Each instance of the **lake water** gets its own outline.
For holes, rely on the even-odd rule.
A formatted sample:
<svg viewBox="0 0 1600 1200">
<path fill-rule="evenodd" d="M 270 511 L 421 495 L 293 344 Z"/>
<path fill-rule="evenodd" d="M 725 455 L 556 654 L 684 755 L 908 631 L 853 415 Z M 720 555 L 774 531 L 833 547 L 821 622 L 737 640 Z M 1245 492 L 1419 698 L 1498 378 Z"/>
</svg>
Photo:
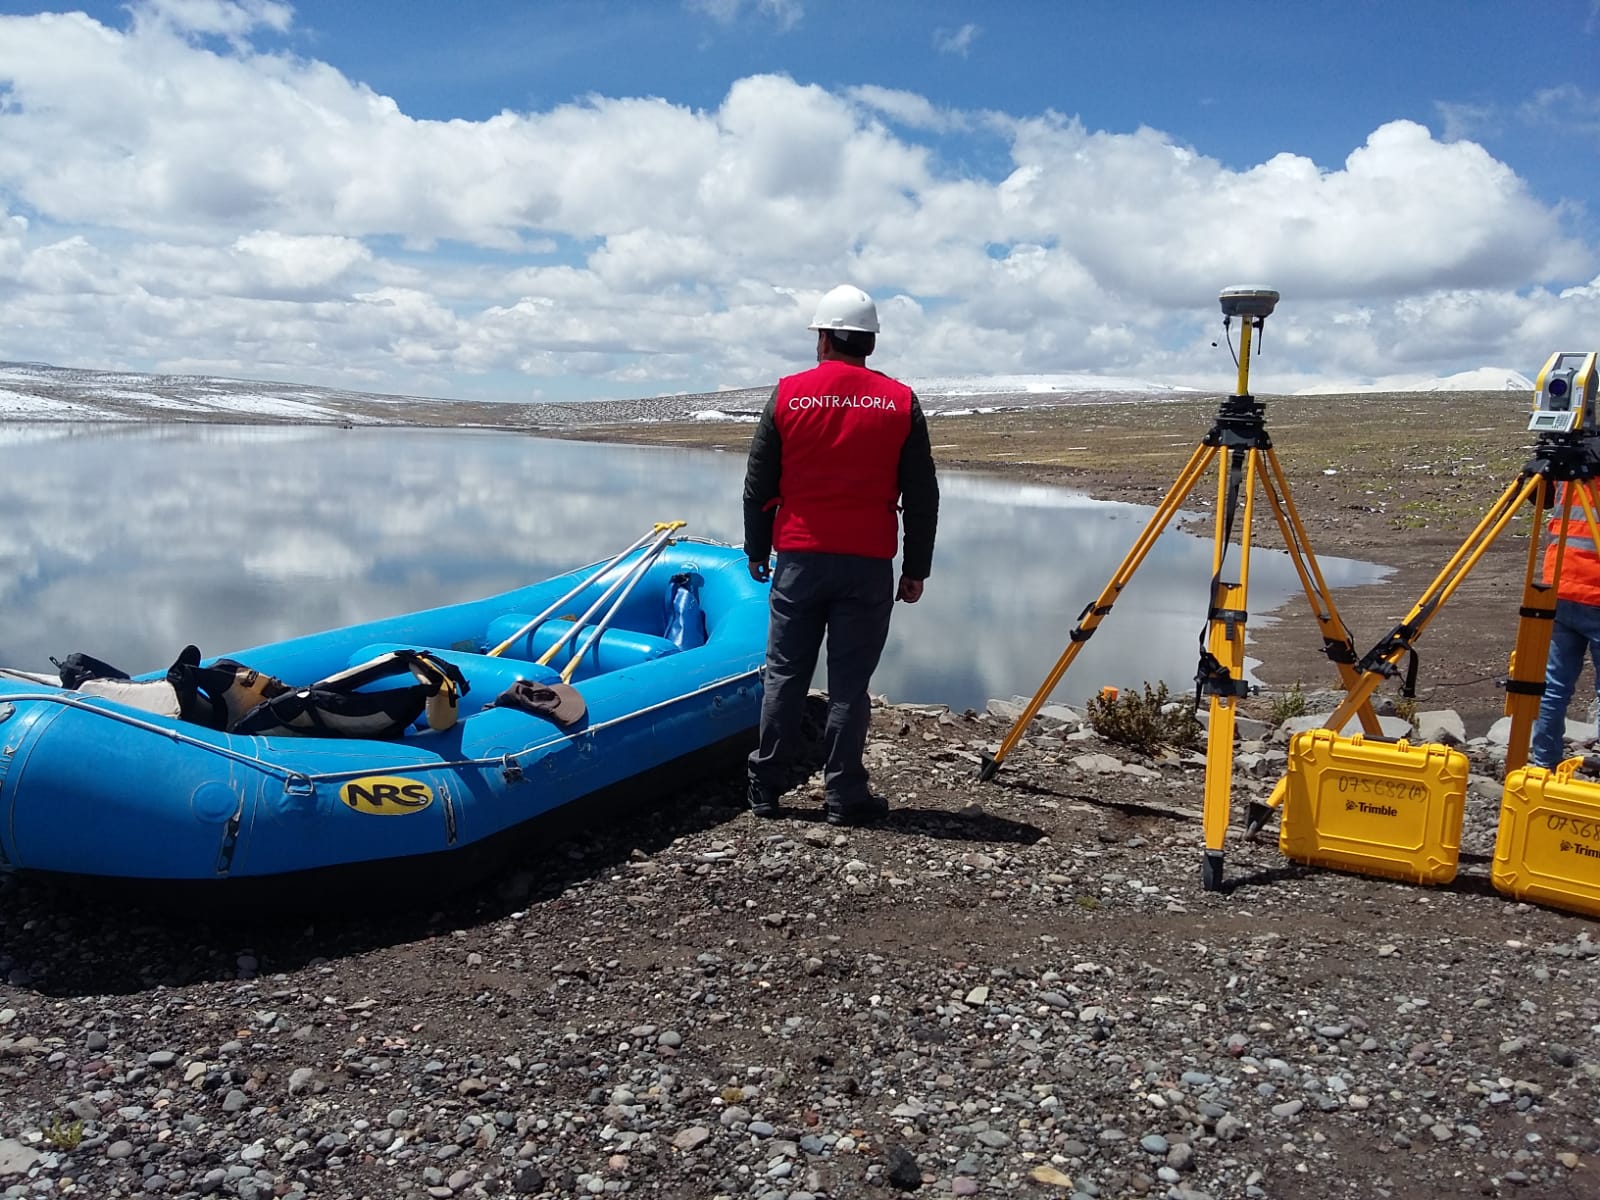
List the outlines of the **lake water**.
<svg viewBox="0 0 1600 1200">
<path fill-rule="evenodd" d="M 320 629 L 494 593 L 609 557 L 658 521 L 686 519 L 688 534 L 734 542 L 741 540 L 742 454 L 578 443 L 476 431 L 141 425 L 0 425 L 8 466 L 0 484 L 0 665 L 49 672 L 51 657 L 82 650 L 135 673 L 164 667 L 191 641 L 209 656 Z M 920 604 L 896 606 L 890 642 L 872 689 L 897 700 L 980 708 L 988 698 L 1033 694 L 1061 652 L 1080 613 L 1107 583 L 1152 512 L 1148 507 L 1097 502 L 1069 491 L 945 471 L 935 570 Z M 1168 527 L 1055 693 L 1073 703 L 1109 684 L 1127 688 L 1164 679 L 1176 695 L 1192 691 L 1212 567 L 1209 516 L 1196 537 Z M 1287 555 L 1257 550 L 1250 565 L 1251 625 L 1301 590 Z M 1330 588 L 1377 580 L 1384 569 L 1347 560 L 1318 558 Z M 1263 501 L 1256 520 L 1272 521 Z"/>
</svg>

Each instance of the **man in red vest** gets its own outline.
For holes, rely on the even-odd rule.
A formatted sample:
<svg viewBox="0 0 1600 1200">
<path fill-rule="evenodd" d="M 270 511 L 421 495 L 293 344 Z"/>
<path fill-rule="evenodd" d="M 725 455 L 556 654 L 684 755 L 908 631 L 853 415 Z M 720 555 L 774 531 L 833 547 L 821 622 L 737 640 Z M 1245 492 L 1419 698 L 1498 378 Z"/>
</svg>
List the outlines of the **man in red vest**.
<svg viewBox="0 0 1600 1200">
<path fill-rule="evenodd" d="M 771 581 L 769 632 L 758 748 L 749 756 L 749 805 L 755 816 L 777 816 L 800 752 L 802 714 L 825 633 L 828 645 L 824 785 L 827 821 L 836 825 L 862 824 L 887 815 L 887 801 L 870 792 L 863 754 L 871 714 L 868 687 L 886 641 L 893 602 L 917 603 L 930 570 L 937 525 L 938 487 L 925 418 L 910 387 L 866 366 L 880 328 L 875 303 L 859 288 L 841 284 L 822 297 L 809 328 L 816 331 L 817 367 L 778 381 L 751 442 L 743 492 L 744 546 L 753 578 Z M 899 547 L 898 506 L 905 514 L 904 545 L 898 584 L 891 565 Z"/>
<path fill-rule="evenodd" d="M 1595 662 L 1600 692 L 1600 557 L 1579 498 L 1572 494 L 1570 514 L 1566 509 L 1569 485 L 1563 483 L 1547 526 L 1550 539 L 1543 561 L 1543 583 L 1557 586 L 1557 599 L 1539 714 L 1532 732 L 1529 755 L 1531 766 L 1553 768 L 1566 757 L 1565 744 L 1566 714 L 1587 656 Z M 1555 578 L 1556 539 L 1561 531 L 1564 512 L 1568 515 L 1559 582 Z M 1594 483 L 1578 483 L 1600 518 L 1600 498 Z"/>
</svg>

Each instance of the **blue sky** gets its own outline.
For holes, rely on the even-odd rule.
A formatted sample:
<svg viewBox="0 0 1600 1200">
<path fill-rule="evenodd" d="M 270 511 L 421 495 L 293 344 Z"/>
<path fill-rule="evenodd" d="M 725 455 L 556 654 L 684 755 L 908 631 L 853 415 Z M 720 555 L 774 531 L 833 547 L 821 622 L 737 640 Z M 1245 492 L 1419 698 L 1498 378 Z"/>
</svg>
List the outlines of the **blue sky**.
<svg viewBox="0 0 1600 1200">
<path fill-rule="evenodd" d="M 1214 349 L 1219 287 L 1261 281 L 1284 292 L 1257 391 L 1396 385 L 1491 365 L 1532 373 L 1549 353 L 1600 339 L 1600 2 L 1206 4 L 783 0 L 473 3 L 142 0 L 61 8 L 0 2 L 0 358 L 282 379 L 409 393 L 518 400 L 612 398 L 754 385 L 804 364 L 809 305 L 845 278 L 878 297 L 886 323 L 877 365 L 905 376 L 1094 372 L 1216 389 L 1232 381 Z"/>
<path fill-rule="evenodd" d="M 1230 10 L 1200 3 L 1095 3 L 1043 0 L 984 3 L 923 0 L 799 4 L 762 13 L 756 4 L 726 5 L 738 18 L 718 21 L 671 2 L 474 3 L 464 6 L 349 0 L 297 9 L 314 27 L 283 41 L 303 52 L 328 57 L 421 117 L 482 119 L 504 108 L 544 108 L 590 94 L 661 96 L 696 107 L 715 107 L 737 77 L 777 71 L 836 90 L 867 82 L 922 94 L 944 107 L 1025 114 L 1054 109 L 1115 133 L 1152 125 L 1238 169 L 1287 149 L 1332 166 L 1385 121 L 1404 117 L 1443 131 L 1453 119 L 1499 158 L 1519 168 L 1547 201 L 1572 193 L 1553 176 L 1576 170 L 1593 196 L 1600 181 L 1600 17 L 1592 0 L 1504 3 L 1463 0 L 1305 0 Z M 1576 94 L 1540 105 L 1538 95 L 1564 86 Z M 985 162 L 982 146 L 957 150 Z M 798 13 L 791 25 L 776 14 Z"/>
</svg>

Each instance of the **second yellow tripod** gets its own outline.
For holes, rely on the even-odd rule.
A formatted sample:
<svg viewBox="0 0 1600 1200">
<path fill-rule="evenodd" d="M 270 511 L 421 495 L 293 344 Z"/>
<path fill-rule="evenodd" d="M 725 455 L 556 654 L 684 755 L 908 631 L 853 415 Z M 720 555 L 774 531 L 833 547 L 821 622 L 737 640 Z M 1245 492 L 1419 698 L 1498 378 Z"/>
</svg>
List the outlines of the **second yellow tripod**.
<svg viewBox="0 0 1600 1200">
<path fill-rule="evenodd" d="M 1600 530 L 1592 497 L 1596 479 L 1600 481 L 1600 415 L 1595 412 L 1600 356 L 1596 352 L 1560 352 L 1551 356 L 1537 378 L 1534 411 L 1527 427 L 1538 435 L 1530 457 L 1515 480 L 1501 494 L 1399 624 L 1359 659 L 1354 684 L 1346 681 L 1346 696 L 1324 725 L 1338 731 L 1385 680 L 1398 674 L 1401 657 L 1414 653 L 1415 642 L 1491 546 L 1521 511 L 1532 511 L 1516 634 L 1507 677 L 1505 711 L 1510 718 L 1505 767 L 1507 776 L 1527 763 L 1532 731 L 1539 716 L 1545 685 L 1546 663 L 1558 600 L 1558 588 L 1542 579 L 1541 547 L 1549 549 L 1552 580 L 1559 578 L 1569 541 L 1581 543 L 1591 554 L 1600 543 Z M 1256 835 L 1284 803 L 1288 784 L 1282 779 L 1265 804 L 1251 804 L 1246 817 L 1246 836 Z M 1546 537 L 1546 516 L 1556 513 L 1553 541 Z M 1404 691 L 1409 696 L 1414 683 L 1408 679 Z"/>
</svg>

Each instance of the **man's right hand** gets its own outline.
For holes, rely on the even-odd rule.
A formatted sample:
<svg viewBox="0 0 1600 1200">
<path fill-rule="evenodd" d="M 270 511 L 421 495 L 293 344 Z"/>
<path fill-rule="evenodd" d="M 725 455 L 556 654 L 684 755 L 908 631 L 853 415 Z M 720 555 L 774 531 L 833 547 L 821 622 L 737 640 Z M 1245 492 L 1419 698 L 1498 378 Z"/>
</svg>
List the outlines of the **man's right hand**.
<svg viewBox="0 0 1600 1200">
<path fill-rule="evenodd" d="M 769 562 L 765 560 L 749 560 L 748 567 L 751 577 L 758 582 L 769 582 L 771 573 Z"/>
</svg>

